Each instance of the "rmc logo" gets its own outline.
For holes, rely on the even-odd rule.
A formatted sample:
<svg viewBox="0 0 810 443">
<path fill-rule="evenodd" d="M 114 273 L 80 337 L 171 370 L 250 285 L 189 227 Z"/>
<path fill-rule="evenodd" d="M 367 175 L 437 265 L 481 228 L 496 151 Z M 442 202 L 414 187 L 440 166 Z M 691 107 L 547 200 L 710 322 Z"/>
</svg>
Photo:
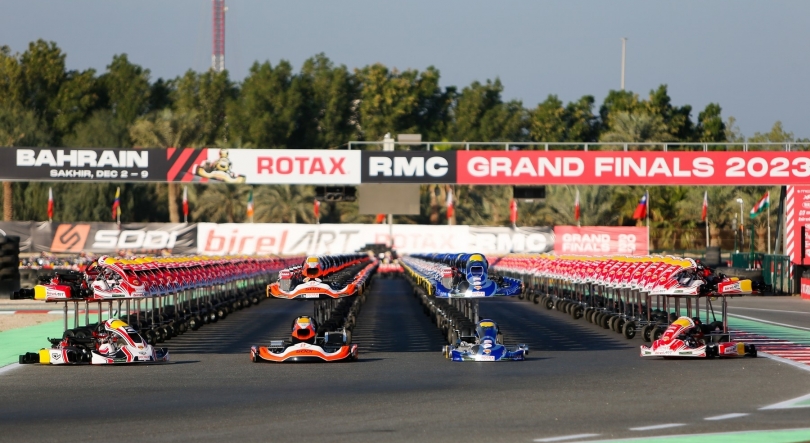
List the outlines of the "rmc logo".
<svg viewBox="0 0 810 443">
<path fill-rule="evenodd" d="M 361 179 L 363 183 L 456 183 L 456 159 L 455 152 L 382 152 L 362 151 L 362 158 Z"/>
</svg>

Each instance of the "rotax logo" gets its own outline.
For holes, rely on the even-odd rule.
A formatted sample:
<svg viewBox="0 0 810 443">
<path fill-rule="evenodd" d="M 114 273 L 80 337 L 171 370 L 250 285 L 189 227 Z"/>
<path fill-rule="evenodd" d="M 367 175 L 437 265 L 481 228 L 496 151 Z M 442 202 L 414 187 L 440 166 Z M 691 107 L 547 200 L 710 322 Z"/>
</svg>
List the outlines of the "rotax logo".
<svg viewBox="0 0 810 443">
<path fill-rule="evenodd" d="M 396 152 L 362 151 L 361 179 L 362 183 L 455 183 L 457 174 L 456 152 L 410 152 L 404 151 Z"/>
</svg>

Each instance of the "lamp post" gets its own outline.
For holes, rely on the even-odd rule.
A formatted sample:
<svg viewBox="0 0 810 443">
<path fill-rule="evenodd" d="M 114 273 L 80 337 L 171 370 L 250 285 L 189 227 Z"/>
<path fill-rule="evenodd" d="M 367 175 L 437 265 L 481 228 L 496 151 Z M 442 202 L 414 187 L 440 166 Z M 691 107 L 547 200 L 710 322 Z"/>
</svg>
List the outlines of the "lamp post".
<svg viewBox="0 0 810 443">
<path fill-rule="evenodd" d="M 735 213 L 733 221 L 733 225 L 735 228 L 735 235 L 734 239 L 735 245 L 734 247 L 735 253 L 739 253 L 738 238 L 738 231 L 736 227 L 738 226 L 738 221 L 736 213 Z"/>
<path fill-rule="evenodd" d="M 740 233 L 740 250 L 745 249 L 743 248 L 744 242 L 744 230 L 743 207 L 743 200 L 742 198 L 738 198 L 737 197 L 736 202 L 740 204 L 740 223 L 739 227 Z"/>
</svg>

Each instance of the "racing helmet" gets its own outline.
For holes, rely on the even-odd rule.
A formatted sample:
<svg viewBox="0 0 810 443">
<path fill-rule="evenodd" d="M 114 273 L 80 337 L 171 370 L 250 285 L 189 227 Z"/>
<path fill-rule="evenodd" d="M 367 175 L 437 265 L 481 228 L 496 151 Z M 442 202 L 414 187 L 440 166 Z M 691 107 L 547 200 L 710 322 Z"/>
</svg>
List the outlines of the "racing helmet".
<svg viewBox="0 0 810 443">
<path fill-rule="evenodd" d="M 322 264 L 320 259 L 316 256 L 308 256 L 305 260 L 303 266 L 303 273 L 306 277 L 311 278 L 315 278 L 321 276 L 323 272 Z"/>
<path fill-rule="evenodd" d="M 496 341 L 499 328 L 495 322 L 491 320 L 486 319 L 479 321 L 476 327 L 476 335 L 480 340 L 486 338 L 490 338 Z"/>
<path fill-rule="evenodd" d="M 304 342 L 313 344 L 315 341 L 317 326 L 314 319 L 308 316 L 299 316 L 293 321 L 292 328 L 292 333 L 291 333 L 294 343 L 299 343 Z"/>
</svg>

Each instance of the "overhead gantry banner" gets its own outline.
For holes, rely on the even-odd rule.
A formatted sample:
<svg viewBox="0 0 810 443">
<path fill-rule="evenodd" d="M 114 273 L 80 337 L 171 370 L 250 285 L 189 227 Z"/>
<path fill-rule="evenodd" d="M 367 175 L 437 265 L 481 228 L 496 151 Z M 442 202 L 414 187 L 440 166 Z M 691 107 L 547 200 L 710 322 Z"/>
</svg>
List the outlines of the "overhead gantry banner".
<svg viewBox="0 0 810 443">
<path fill-rule="evenodd" d="M 430 183 L 500 185 L 534 184 L 589 185 L 680 185 L 725 186 L 804 185 L 810 183 L 810 154 L 800 151 L 555 151 L 535 150 L 513 151 L 395 151 L 391 152 L 346 150 L 175 148 L 157 149 L 0 148 L 0 181 L 74 181 L 239 183 L 254 184 L 291 184 L 356 185 L 362 183 Z"/>
</svg>

